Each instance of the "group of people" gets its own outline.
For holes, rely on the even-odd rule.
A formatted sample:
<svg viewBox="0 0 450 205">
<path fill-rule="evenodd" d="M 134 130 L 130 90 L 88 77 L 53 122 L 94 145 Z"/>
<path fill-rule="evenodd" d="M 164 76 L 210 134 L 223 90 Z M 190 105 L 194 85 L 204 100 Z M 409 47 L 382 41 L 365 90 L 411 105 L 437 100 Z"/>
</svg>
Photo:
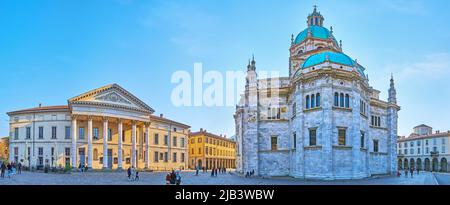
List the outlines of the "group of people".
<svg viewBox="0 0 450 205">
<path fill-rule="evenodd" d="M 180 185 L 181 183 L 181 176 L 179 171 L 176 171 L 176 173 L 173 169 L 172 172 L 167 174 L 166 177 L 166 184 L 169 185 Z"/>
<path fill-rule="evenodd" d="M 134 168 L 134 166 L 130 167 L 127 170 L 128 179 L 131 181 L 138 181 L 140 180 L 139 175 L 139 171 Z"/>
<path fill-rule="evenodd" d="M 81 172 L 87 172 L 88 170 L 88 166 L 87 166 L 84 164 L 80 163 L 78 167 L 78 170 Z"/>
<path fill-rule="evenodd" d="M 414 172 L 415 171 L 416 171 L 418 176 L 420 172 L 419 168 L 416 168 L 418 169 L 414 170 L 414 168 L 413 169 L 412 167 L 408 169 L 407 167 L 404 171 L 405 175 L 405 177 L 408 177 L 408 174 L 412 175 L 411 176 L 411 178 L 413 178 Z M 401 174 L 400 170 L 398 170 L 397 175 L 399 178 L 401 175 Z"/>
<path fill-rule="evenodd" d="M 5 164 L 5 162 L 1 162 L 0 167 L 1 173 L 0 177 L 3 178 L 5 178 L 5 173 L 6 175 L 6 177 L 10 178 L 17 173 L 17 174 L 21 174 L 22 170 L 22 164 L 19 162 L 18 164 L 14 163 L 15 162 Z"/>
<path fill-rule="evenodd" d="M 222 174 L 226 173 L 226 168 L 212 168 L 211 172 L 211 176 L 217 176 L 215 177 L 219 176 L 216 174 L 220 173 Z"/>
<path fill-rule="evenodd" d="M 248 172 L 246 172 L 245 177 L 246 178 L 254 176 L 255 172 L 253 169 L 252 171 Z"/>
</svg>

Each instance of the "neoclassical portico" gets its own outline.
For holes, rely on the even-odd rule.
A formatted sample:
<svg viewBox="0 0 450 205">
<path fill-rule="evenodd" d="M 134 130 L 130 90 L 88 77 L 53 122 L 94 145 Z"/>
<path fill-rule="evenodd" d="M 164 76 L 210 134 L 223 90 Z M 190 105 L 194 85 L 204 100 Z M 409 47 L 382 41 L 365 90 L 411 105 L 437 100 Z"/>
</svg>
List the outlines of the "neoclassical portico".
<svg viewBox="0 0 450 205">
<path fill-rule="evenodd" d="M 113 84 L 94 90 L 88 92 L 73 98 L 68 101 L 72 122 L 72 137 L 71 160 L 72 167 L 86 164 L 89 168 L 98 168 L 94 160 L 98 161 L 103 169 L 113 169 L 113 164 L 117 164 L 117 169 L 124 169 L 124 146 L 130 150 L 129 157 L 131 157 L 131 166 L 138 167 L 138 162 L 141 158 L 144 162 L 144 168 L 149 168 L 149 156 L 150 152 L 149 148 L 150 118 L 154 110 L 143 102 L 116 84 Z M 77 133 L 87 127 L 87 136 Z M 131 138 L 131 145 L 126 138 L 127 132 Z M 98 150 L 102 150 L 101 154 L 100 161 Z M 137 143 L 140 143 L 140 150 L 137 149 Z M 87 140 L 87 153 L 85 153 L 85 148 Z"/>
</svg>

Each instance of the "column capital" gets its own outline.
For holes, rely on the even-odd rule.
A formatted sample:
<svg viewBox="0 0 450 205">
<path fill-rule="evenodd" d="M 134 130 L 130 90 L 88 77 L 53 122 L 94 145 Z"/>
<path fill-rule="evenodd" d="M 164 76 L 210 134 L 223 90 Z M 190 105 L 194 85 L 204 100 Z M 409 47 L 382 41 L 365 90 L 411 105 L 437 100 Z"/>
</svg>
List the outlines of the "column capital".
<svg viewBox="0 0 450 205">
<path fill-rule="evenodd" d="M 136 126 L 137 122 L 136 120 L 132 120 L 131 122 L 133 126 Z"/>
<path fill-rule="evenodd" d="M 109 119 L 109 117 L 102 117 L 103 122 L 110 120 Z"/>
<path fill-rule="evenodd" d="M 88 120 L 92 121 L 93 120 L 93 116 L 92 115 L 88 115 Z"/>
<path fill-rule="evenodd" d="M 152 122 L 145 122 L 145 127 L 148 128 L 150 127 L 151 123 Z"/>
<path fill-rule="evenodd" d="M 75 114 L 72 114 L 71 117 L 72 120 L 76 120 L 77 119 L 79 115 Z"/>
</svg>

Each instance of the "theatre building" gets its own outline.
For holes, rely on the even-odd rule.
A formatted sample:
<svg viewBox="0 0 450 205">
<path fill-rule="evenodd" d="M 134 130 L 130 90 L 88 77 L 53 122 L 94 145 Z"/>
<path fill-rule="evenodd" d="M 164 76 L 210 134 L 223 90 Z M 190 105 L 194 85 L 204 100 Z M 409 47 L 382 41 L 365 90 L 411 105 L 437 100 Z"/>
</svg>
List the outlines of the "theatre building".
<svg viewBox="0 0 450 205">
<path fill-rule="evenodd" d="M 111 84 L 85 93 L 69 99 L 67 105 L 57 106 L 41 106 L 34 108 L 9 112 L 10 122 L 10 161 L 20 162 L 25 166 L 39 168 L 44 166 L 57 167 L 85 165 L 93 169 L 126 169 L 133 166 L 139 169 L 156 170 L 187 169 L 187 139 L 190 126 L 159 116 L 153 115 L 154 110 L 132 94 L 116 84 Z"/>
</svg>

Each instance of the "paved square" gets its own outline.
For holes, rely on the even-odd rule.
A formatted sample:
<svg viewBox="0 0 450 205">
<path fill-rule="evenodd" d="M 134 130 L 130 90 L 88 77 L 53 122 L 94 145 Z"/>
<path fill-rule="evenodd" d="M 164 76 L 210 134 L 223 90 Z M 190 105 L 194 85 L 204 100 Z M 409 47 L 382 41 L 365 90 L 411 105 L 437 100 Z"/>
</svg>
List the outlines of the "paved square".
<svg viewBox="0 0 450 205">
<path fill-rule="evenodd" d="M 216 177 L 211 177 L 209 173 L 200 173 L 199 176 L 195 176 L 195 172 L 181 172 L 183 185 L 435 185 L 436 181 L 432 174 L 428 172 L 423 172 L 418 175 L 414 175 L 414 178 L 409 177 L 384 176 L 386 177 L 373 178 L 358 180 L 320 181 L 307 181 L 286 177 L 272 178 L 268 179 L 264 178 L 245 178 L 231 174 L 220 174 Z M 141 181 L 130 181 L 127 179 L 126 172 L 92 172 L 84 173 L 74 172 L 70 174 L 61 174 L 29 172 L 24 172 L 19 175 L 15 175 L 10 178 L 0 178 L 0 185 L 164 185 L 166 172 L 140 172 Z M 450 175 L 445 175 L 446 177 L 450 177 Z"/>
</svg>

